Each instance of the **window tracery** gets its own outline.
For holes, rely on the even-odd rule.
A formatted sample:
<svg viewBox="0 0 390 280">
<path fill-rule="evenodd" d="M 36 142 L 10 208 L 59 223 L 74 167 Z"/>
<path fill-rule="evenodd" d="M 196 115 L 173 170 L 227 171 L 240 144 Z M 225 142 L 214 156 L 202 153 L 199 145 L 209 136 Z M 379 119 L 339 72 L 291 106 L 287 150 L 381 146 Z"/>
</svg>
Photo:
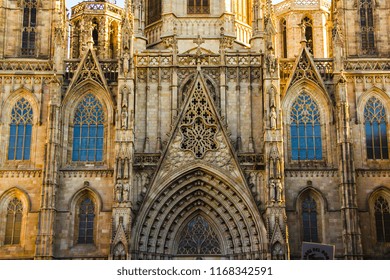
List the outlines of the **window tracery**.
<svg viewBox="0 0 390 280">
<path fill-rule="evenodd" d="M 366 138 L 366 143 L 367 159 L 389 159 L 388 150 L 387 130 L 386 113 L 385 109 L 381 101 L 375 97 L 371 97 L 368 101 L 365 107 L 364 111 L 364 115 Z"/>
<path fill-rule="evenodd" d="M 292 106 L 290 117 L 291 150 L 291 156 L 292 160 L 322 160 L 322 148 L 321 129 L 319 108 L 315 101 L 307 93 L 303 92 L 296 99 Z"/>
<path fill-rule="evenodd" d="M 218 146 L 215 136 L 218 130 L 217 123 L 200 82 L 197 82 L 195 90 L 189 103 L 181 124 L 180 127 L 180 131 L 182 135 L 182 140 L 180 145 L 181 149 L 192 151 L 196 158 L 203 158 L 206 152 L 212 150 L 216 150 Z"/>
<path fill-rule="evenodd" d="M 210 9 L 209 0 L 188 0 L 188 8 L 187 10 L 188 14 L 206 14 L 210 13 Z"/>
<path fill-rule="evenodd" d="M 19 199 L 15 198 L 9 202 L 7 210 L 6 225 L 5 237 L 4 244 L 9 245 L 21 244 L 20 243 L 21 231 L 23 212 L 23 207 L 22 203 Z"/>
<path fill-rule="evenodd" d="M 104 129 L 104 113 L 102 105 L 95 97 L 93 94 L 87 94 L 77 107 L 75 113 L 74 118 L 73 141 L 72 161 L 79 161 L 98 162 L 103 160 Z"/>
<path fill-rule="evenodd" d="M 94 225 L 95 211 L 95 207 L 93 201 L 89 198 L 85 198 L 85 199 L 81 201 L 79 208 L 79 213 L 78 217 L 79 221 L 78 226 L 78 243 L 81 244 L 90 244 L 94 242 Z"/>
<path fill-rule="evenodd" d="M 373 6 L 374 4 L 372 0 L 360 0 L 360 5 L 359 9 L 360 17 L 361 37 L 362 47 L 363 54 L 375 54 L 375 46 L 374 27 Z"/>
<path fill-rule="evenodd" d="M 376 199 L 374 207 L 375 216 L 376 234 L 378 243 L 379 242 L 390 242 L 390 211 L 389 204 L 387 200 L 381 196 L 380 196 Z"/>
<path fill-rule="evenodd" d="M 197 216 L 189 222 L 184 229 L 179 242 L 178 250 L 178 254 L 183 255 L 210 255 L 221 254 L 220 243 L 215 233 L 212 228 L 206 220 L 201 216 Z"/>
<path fill-rule="evenodd" d="M 33 112 L 32 108 L 30 104 L 25 98 L 20 98 L 16 103 L 13 108 L 11 112 L 11 116 L 10 131 L 8 151 L 8 160 L 29 160 L 30 158 L 31 139 L 32 133 L 33 116 Z"/>
<path fill-rule="evenodd" d="M 319 242 L 318 235 L 317 214 L 317 204 L 313 197 L 309 196 L 308 196 L 303 200 L 302 205 L 302 212 L 303 234 L 303 241 L 310 242 Z"/>
<path fill-rule="evenodd" d="M 24 0 L 23 10 L 23 14 L 22 37 L 22 43 L 21 54 L 24 56 L 33 56 L 35 53 L 35 43 L 37 19 L 36 12 L 37 14 L 37 0 Z"/>
</svg>

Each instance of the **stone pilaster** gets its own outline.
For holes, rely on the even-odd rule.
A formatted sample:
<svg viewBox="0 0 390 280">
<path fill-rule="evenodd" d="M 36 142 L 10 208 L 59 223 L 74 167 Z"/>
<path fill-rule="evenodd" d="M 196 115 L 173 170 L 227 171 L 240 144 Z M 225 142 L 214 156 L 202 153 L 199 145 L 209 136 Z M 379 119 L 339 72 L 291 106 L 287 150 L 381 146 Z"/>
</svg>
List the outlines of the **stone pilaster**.
<svg viewBox="0 0 390 280">
<path fill-rule="evenodd" d="M 353 144 L 350 123 L 349 107 L 347 93 L 346 79 L 342 74 L 335 76 L 336 82 L 337 123 L 337 135 L 339 155 L 339 175 L 340 179 L 339 188 L 341 200 L 341 216 L 343 223 L 343 230 L 342 235 L 344 247 L 344 259 L 362 259 L 362 247 L 359 220 L 359 215 L 357 207 L 357 200 L 356 177 L 353 154 Z"/>
</svg>

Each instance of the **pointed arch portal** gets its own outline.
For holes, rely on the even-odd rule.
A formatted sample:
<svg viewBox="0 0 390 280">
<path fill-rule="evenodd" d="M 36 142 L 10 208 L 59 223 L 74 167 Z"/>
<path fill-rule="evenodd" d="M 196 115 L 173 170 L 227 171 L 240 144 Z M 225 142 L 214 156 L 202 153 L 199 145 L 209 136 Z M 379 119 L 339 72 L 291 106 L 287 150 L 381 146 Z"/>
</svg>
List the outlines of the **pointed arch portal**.
<svg viewBox="0 0 390 280">
<path fill-rule="evenodd" d="M 244 192 L 238 191 L 239 187 L 234 187 L 212 172 L 201 168 L 196 168 L 177 177 L 158 193 L 145 200 L 150 202 L 144 204 L 139 211 L 142 215 L 135 226 L 135 234 L 133 255 L 134 259 L 171 259 L 194 258 L 241 259 L 266 259 L 266 254 L 263 248 L 267 248 L 264 243 L 266 239 L 264 224 L 259 214 L 255 211 L 256 205 Z"/>
</svg>

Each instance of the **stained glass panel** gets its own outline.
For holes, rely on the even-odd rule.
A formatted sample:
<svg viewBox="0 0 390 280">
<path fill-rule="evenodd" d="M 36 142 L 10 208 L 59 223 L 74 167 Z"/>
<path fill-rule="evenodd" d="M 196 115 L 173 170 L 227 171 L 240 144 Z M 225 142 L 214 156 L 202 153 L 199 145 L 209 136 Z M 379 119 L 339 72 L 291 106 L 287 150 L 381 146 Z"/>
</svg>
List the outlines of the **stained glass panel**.
<svg viewBox="0 0 390 280">
<path fill-rule="evenodd" d="M 320 116 L 317 104 L 312 99 L 307 93 L 301 93 L 293 104 L 290 116 L 291 152 L 292 160 L 322 160 L 322 148 L 321 133 Z"/>
<path fill-rule="evenodd" d="M 74 120 L 72 161 L 77 161 L 98 162 L 103 160 L 103 150 L 104 128 L 104 112 L 101 104 L 92 94 L 88 94 L 80 103 L 76 109 Z"/>
<path fill-rule="evenodd" d="M 366 137 L 366 141 L 367 159 L 389 159 L 388 151 L 387 128 L 386 116 L 386 112 L 384 107 L 382 103 L 375 97 L 371 97 L 368 101 L 365 107 L 364 112 L 364 117 Z"/>
<path fill-rule="evenodd" d="M 11 116 L 10 131 L 8 151 L 8 160 L 29 160 L 30 158 L 31 139 L 32 131 L 33 115 L 33 111 L 31 106 L 29 102 L 25 99 L 21 98 L 14 106 L 11 112 Z"/>
</svg>

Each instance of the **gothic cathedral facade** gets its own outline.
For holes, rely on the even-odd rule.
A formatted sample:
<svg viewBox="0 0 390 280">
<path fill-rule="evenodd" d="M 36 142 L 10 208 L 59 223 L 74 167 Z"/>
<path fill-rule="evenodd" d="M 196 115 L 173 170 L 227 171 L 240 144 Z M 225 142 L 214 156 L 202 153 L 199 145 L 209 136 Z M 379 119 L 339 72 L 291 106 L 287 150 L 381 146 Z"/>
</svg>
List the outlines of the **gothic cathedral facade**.
<svg viewBox="0 0 390 280">
<path fill-rule="evenodd" d="M 385 0 L 286 0 L 274 5 L 271 0 L 126 0 L 123 8 L 108 0 L 84 1 L 67 11 L 64 0 L 0 0 L 0 146 L 0 241 L 0 259 L 300 259 L 302 242 L 316 242 L 334 245 L 336 259 L 390 259 L 390 165 L 389 152 L 390 128 L 390 2 Z"/>
</svg>

